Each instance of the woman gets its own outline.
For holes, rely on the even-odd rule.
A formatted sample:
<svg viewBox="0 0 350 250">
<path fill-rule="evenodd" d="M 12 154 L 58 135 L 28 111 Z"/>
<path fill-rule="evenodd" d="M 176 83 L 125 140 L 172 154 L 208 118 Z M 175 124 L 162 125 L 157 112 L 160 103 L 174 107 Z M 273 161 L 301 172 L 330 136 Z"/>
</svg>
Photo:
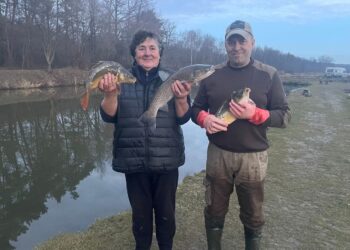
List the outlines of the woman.
<svg viewBox="0 0 350 250">
<path fill-rule="evenodd" d="M 158 35 L 147 31 L 139 31 L 134 36 L 130 46 L 130 52 L 135 61 L 131 72 L 138 79 L 135 85 L 122 84 L 120 88 L 113 83 L 114 76 L 110 73 L 106 74 L 99 84 L 99 88 L 104 94 L 100 110 L 102 118 L 105 122 L 114 123 L 115 125 L 113 148 L 113 169 L 118 172 L 125 173 L 128 196 L 132 209 L 133 232 L 136 243 L 136 249 L 150 249 L 152 240 L 153 228 L 153 209 L 155 214 L 156 236 L 160 250 L 172 249 L 173 238 L 175 234 L 175 197 L 178 181 L 178 168 L 185 162 L 183 133 L 180 126 L 188 121 L 190 117 L 190 104 L 188 96 L 191 88 L 190 84 L 176 81 L 171 85 L 175 97 L 168 104 L 168 112 L 159 110 L 157 116 L 157 129 L 153 130 L 138 121 L 139 117 L 146 111 L 156 91 L 163 81 L 159 75 L 160 60 L 162 53 L 162 48 Z"/>
</svg>

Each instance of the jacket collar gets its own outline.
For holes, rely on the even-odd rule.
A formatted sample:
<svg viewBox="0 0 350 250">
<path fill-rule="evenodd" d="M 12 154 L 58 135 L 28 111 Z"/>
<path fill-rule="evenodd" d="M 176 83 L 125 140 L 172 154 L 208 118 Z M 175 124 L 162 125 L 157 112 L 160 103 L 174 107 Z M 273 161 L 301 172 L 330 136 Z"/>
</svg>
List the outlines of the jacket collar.
<svg viewBox="0 0 350 250">
<path fill-rule="evenodd" d="M 146 84 L 156 78 L 159 77 L 159 66 L 150 70 L 151 71 L 147 71 L 139 65 L 135 64 L 132 69 L 132 72 L 136 77 L 140 83 L 145 84 Z"/>
</svg>

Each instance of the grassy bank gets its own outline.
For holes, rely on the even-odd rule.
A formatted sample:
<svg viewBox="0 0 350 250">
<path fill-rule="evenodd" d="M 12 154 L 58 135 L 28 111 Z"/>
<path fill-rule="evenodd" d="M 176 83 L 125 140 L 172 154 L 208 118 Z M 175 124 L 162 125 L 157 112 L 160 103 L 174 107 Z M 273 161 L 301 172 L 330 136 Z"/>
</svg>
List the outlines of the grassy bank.
<svg viewBox="0 0 350 250">
<path fill-rule="evenodd" d="M 292 112 L 292 121 L 287 129 L 270 129 L 269 134 L 271 145 L 269 152 L 269 163 L 268 176 L 266 180 L 266 202 L 265 206 L 266 222 L 262 244 L 264 249 L 350 249 L 350 171 L 350 101 L 343 91 L 350 84 L 338 83 L 322 85 L 315 81 L 309 88 L 312 92 L 312 97 L 304 97 L 300 91 L 295 91 L 288 97 Z M 105 219 L 99 220 L 86 231 L 70 234 L 62 234 L 38 246 L 39 250 L 54 249 L 119 249 L 124 250 L 133 249 L 134 245 L 131 230 L 131 215 L 129 211 Z M 174 250 L 195 249 L 206 249 L 204 225 L 202 213 L 204 205 L 202 179 L 205 173 L 200 173 L 195 176 L 187 177 L 179 188 L 177 194 L 177 205 L 176 209 L 177 229 L 174 245 Z M 230 211 L 227 216 L 223 238 L 223 249 L 244 249 L 243 231 L 238 216 L 239 211 L 235 195 L 233 194 L 230 206 Z M 157 249 L 155 239 L 152 248 Z"/>
</svg>

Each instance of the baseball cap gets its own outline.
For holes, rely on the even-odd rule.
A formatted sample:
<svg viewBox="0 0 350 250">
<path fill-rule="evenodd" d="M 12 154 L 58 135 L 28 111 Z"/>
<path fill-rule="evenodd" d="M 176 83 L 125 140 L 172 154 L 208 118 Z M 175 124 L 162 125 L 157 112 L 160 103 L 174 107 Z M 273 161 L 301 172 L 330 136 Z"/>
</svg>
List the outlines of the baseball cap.
<svg viewBox="0 0 350 250">
<path fill-rule="evenodd" d="M 235 34 L 236 34 L 240 35 L 246 39 L 250 38 L 248 37 L 253 37 L 252 29 L 249 23 L 240 20 L 236 20 L 228 26 L 226 30 L 225 39 L 227 39 L 231 36 Z"/>
</svg>

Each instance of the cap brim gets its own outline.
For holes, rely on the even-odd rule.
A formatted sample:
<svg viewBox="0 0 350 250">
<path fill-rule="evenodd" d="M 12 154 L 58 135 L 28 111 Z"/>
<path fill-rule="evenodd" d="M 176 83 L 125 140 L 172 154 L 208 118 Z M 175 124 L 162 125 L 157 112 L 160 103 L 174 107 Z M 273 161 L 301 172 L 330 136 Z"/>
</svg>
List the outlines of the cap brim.
<svg viewBox="0 0 350 250">
<path fill-rule="evenodd" d="M 240 29 L 234 29 L 232 30 L 226 34 L 226 38 L 225 38 L 226 40 L 233 35 L 239 35 L 246 39 L 248 39 L 252 37 L 252 35 L 248 32 L 244 30 Z"/>
</svg>

